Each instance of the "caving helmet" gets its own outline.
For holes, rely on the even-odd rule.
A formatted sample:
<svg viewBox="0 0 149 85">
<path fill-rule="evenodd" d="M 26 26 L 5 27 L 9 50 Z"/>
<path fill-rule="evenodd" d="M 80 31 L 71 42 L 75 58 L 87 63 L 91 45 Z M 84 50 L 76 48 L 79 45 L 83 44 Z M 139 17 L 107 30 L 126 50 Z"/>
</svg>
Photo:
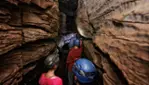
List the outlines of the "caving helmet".
<svg viewBox="0 0 149 85">
<path fill-rule="evenodd" d="M 50 55 L 45 59 L 44 63 L 46 67 L 46 68 L 50 69 L 53 68 L 54 65 L 58 65 L 59 61 L 59 56 L 58 52 L 59 52 L 57 48 L 54 53 L 53 51 L 53 54 Z"/>
<path fill-rule="evenodd" d="M 87 59 L 83 58 L 81 58 L 77 60 L 74 64 L 72 70 L 75 75 L 80 83 L 89 83 L 93 82 L 97 74 L 97 71 L 93 63 Z"/>
<path fill-rule="evenodd" d="M 58 43 L 58 47 L 61 48 L 65 45 L 68 44 L 73 40 L 77 38 L 77 34 L 75 33 L 72 33 L 68 34 L 64 36 L 62 36 L 62 37 Z"/>
<path fill-rule="evenodd" d="M 65 36 L 63 36 L 64 42 L 65 44 L 70 42 L 72 39 L 76 39 L 76 33 L 73 33 L 69 34 Z"/>
<path fill-rule="evenodd" d="M 69 45 L 69 48 L 71 48 L 75 46 L 78 46 L 79 48 L 80 44 L 80 40 L 78 39 L 73 39 L 73 41 L 72 39 L 68 45 Z"/>
</svg>

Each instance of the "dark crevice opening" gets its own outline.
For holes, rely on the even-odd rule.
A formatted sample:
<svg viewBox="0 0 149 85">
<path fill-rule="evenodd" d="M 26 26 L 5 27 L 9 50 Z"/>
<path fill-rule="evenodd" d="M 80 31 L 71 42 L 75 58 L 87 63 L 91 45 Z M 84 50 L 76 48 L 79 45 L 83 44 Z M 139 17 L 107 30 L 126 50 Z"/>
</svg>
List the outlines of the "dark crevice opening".
<svg viewBox="0 0 149 85">
<path fill-rule="evenodd" d="M 74 33 L 74 32 L 78 33 L 77 30 L 76 21 L 75 23 L 77 10 L 78 4 L 78 0 L 60 0 L 58 1 L 59 3 L 59 9 L 61 14 L 60 23 L 60 27 L 59 34 L 61 35 L 70 33 Z"/>
<path fill-rule="evenodd" d="M 124 26 L 121 22 L 113 21 L 111 22 L 116 26 L 120 28 L 123 28 Z"/>
<path fill-rule="evenodd" d="M 42 58 L 39 60 L 35 62 L 33 63 L 35 64 L 28 64 L 27 68 L 25 65 L 24 69 L 26 67 L 27 69 L 28 66 L 32 66 L 36 65 L 36 66 L 33 70 L 29 71 L 26 75 L 23 75 L 23 81 L 19 83 L 21 84 L 18 85 L 40 85 L 38 83 L 41 73 L 45 72 L 44 71 L 44 66 L 43 68 L 44 64 L 43 62 L 45 58 L 46 57 Z"/>
</svg>

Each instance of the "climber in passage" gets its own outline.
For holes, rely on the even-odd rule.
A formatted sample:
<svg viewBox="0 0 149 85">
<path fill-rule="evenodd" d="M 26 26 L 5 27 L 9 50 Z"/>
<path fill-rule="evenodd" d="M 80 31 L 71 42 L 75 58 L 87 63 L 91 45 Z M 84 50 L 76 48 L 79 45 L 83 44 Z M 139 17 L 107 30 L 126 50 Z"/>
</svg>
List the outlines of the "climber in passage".
<svg viewBox="0 0 149 85">
<path fill-rule="evenodd" d="M 74 64 L 72 68 L 72 70 L 75 76 L 76 84 L 77 85 L 95 85 L 91 83 L 95 80 L 97 79 L 95 79 L 97 76 L 97 71 L 93 63 L 87 59 L 85 58 L 81 58 L 77 60 Z"/>
<path fill-rule="evenodd" d="M 61 78 L 55 75 L 55 73 L 54 73 L 58 66 L 59 62 L 59 56 L 58 51 L 59 53 L 58 48 L 54 53 L 50 55 L 45 59 L 44 63 L 47 70 L 47 72 L 42 74 L 39 80 L 39 84 L 42 85 L 62 85 L 63 83 Z"/>
<path fill-rule="evenodd" d="M 78 39 L 74 40 L 71 40 L 69 44 L 69 48 L 70 48 L 66 62 L 67 64 L 68 71 L 68 75 L 69 85 L 73 85 L 73 76 L 72 67 L 75 61 L 81 57 L 82 51 L 82 41 Z"/>
<path fill-rule="evenodd" d="M 63 37 L 59 40 L 58 45 L 58 46 L 61 50 L 62 48 L 65 44 L 69 44 L 71 40 L 76 40 L 77 38 L 77 34 L 75 33 L 71 33 L 69 34 L 61 36 Z"/>
</svg>

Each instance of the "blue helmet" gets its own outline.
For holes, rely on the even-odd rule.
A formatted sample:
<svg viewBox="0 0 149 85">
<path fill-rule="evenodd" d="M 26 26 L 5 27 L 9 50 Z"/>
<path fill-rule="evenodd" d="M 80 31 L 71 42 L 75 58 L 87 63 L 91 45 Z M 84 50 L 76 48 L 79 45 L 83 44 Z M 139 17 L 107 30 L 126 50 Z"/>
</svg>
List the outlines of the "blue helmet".
<svg viewBox="0 0 149 85">
<path fill-rule="evenodd" d="M 79 48 L 80 44 L 80 40 L 78 39 L 77 38 L 74 42 L 74 46 L 78 46 Z"/>
<path fill-rule="evenodd" d="M 71 48 L 75 46 L 78 46 L 79 48 L 80 44 L 80 40 L 78 39 L 73 39 L 69 42 L 68 46 L 69 44 L 69 48 Z"/>
<path fill-rule="evenodd" d="M 72 70 L 76 76 L 79 82 L 84 83 L 92 83 L 90 82 L 94 81 L 95 77 L 96 77 L 97 71 L 93 63 L 90 61 L 84 58 L 81 58 L 77 60 L 74 64 Z"/>
</svg>

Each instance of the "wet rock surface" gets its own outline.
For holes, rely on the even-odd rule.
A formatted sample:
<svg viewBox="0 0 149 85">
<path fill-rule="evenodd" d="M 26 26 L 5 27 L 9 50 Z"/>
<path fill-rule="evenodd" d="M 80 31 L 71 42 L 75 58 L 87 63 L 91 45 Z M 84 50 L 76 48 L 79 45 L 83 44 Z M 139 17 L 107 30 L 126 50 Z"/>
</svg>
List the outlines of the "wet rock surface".
<svg viewBox="0 0 149 85">
<path fill-rule="evenodd" d="M 149 39 L 148 18 L 148 11 L 149 13 L 148 7 L 149 5 L 148 0 L 95 0 L 79 0 L 79 7 L 77 21 L 79 33 L 83 35 L 83 36 L 92 38 L 94 42 L 98 47 L 102 53 L 108 55 L 103 57 L 101 60 L 103 62 L 101 63 L 105 72 L 103 74 L 103 79 L 104 85 L 149 85 Z M 98 60 L 100 60 L 100 56 Z M 96 64 L 95 60 L 93 60 Z M 97 58 L 92 58 L 95 59 Z"/>
<path fill-rule="evenodd" d="M 0 82 L 4 85 L 18 85 L 20 81 L 22 81 L 24 75 L 26 74 L 35 68 L 38 60 L 44 58 L 53 51 L 56 47 L 54 40 L 50 39 L 56 37 L 58 33 L 59 23 L 59 15 L 58 6 L 57 2 L 48 0 L 1 0 L 0 3 Z"/>
</svg>

